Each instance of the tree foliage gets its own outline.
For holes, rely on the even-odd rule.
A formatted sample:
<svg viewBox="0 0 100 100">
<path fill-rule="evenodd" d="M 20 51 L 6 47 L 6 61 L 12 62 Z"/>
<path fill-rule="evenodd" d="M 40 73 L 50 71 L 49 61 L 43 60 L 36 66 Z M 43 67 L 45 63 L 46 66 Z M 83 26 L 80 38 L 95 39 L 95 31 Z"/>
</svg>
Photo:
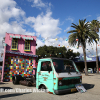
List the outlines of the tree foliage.
<svg viewBox="0 0 100 100">
<path fill-rule="evenodd" d="M 86 22 L 86 19 L 82 20 L 79 19 L 79 23 L 77 24 L 72 23 L 72 26 L 71 27 L 75 29 L 67 32 L 67 33 L 71 33 L 69 36 L 69 41 L 68 41 L 70 45 L 74 45 L 73 46 L 77 44 L 79 45 L 77 46 L 81 45 L 83 49 L 84 58 L 85 64 L 85 71 L 87 76 L 88 74 L 87 70 L 86 55 L 86 42 L 90 43 L 89 44 L 93 43 L 93 39 L 96 43 L 96 38 L 98 38 L 98 34 L 95 33 L 97 32 L 92 31 L 90 27 L 89 22 Z M 75 40 L 78 39 L 78 41 Z"/>
<path fill-rule="evenodd" d="M 80 53 L 79 52 L 75 53 L 74 54 L 73 50 L 69 49 L 67 49 L 64 47 L 57 47 L 49 46 L 43 45 L 45 46 L 40 47 L 37 49 L 36 50 L 36 55 L 38 55 L 38 56 L 37 60 L 43 57 L 43 58 L 50 57 L 56 57 L 61 58 L 74 59 L 75 57 L 80 55 Z"/>
<path fill-rule="evenodd" d="M 100 26 L 100 22 L 96 20 L 92 20 L 89 26 L 90 26 L 91 31 L 95 32 L 94 33 L 98 35 L 96 38 L 95 36 L 96 48 L 96 62 L 97 72 L 99 75 L 99 67 L 98 62 L 98 58 L 97 45 L 97 41 L 99 41 L 99 36 L 98 34 L 97 34 L 99 31 Z"/>
</svg>

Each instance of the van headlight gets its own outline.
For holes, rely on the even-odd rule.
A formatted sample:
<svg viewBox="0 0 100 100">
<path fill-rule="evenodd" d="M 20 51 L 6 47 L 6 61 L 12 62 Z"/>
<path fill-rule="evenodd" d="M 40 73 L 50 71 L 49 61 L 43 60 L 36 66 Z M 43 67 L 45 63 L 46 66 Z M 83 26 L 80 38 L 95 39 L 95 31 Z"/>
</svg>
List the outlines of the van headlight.
<svg viewBox="0 0 100 100">
<path fill-rule="evenodd" d="M 58 84 L 59 84 L 60 87 L 62 84 L 62 82 L 60 80 Z"/>
</svg>

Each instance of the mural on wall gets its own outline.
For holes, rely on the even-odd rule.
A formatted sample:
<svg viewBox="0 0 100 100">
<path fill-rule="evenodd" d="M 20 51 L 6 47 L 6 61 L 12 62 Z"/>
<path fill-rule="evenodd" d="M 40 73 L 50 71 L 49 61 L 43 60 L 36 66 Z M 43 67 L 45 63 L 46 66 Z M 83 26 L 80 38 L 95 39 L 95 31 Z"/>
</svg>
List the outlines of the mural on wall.
<svg viewBox="0 0 100 100">
<path fill-rule="evenodd" d="M 33 63 L 33 58 L 29 57 L 15 56 L 6 56 L 5 62 L 4 75 L 4 81 L 12 81 L 12 76 L 17 75 L 17 74 L 22 76 L 25 77 L 23 76 L 28 76 L 33 74 L 33 66 L 31 65 L 33 65 L 32 61 Z"/>
</svg>

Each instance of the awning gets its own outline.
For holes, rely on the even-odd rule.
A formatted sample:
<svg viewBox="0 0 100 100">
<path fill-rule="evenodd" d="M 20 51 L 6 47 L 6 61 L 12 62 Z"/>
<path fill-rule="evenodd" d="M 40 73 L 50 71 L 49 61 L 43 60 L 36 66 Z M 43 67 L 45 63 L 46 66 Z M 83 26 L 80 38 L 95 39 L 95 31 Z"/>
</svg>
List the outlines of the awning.
<svg viewBox="0 0 100 100">
<path fill-rule="evenodd" d="M 18 36 L 14 36 L 10 35 L 11 38 L 15 38 L 20 39 L 22 37 Z"/>
<path fill-rule="evenodd" d="M 29 37 L 23 37 L 23 39 L 29 40 L 33 40 L 33 38 Z"/>
<path fill-rule="evenodd" d="M 33 40 L 33 38 L 29 37 L 22 37 L 22 38 L 26 40 Z M 21 36 L 14 36 L 10 35 L 10 38 L 15 38 L 20 39 L 21 37 Z"/>
<path fill-rule="evenodd" d="M 38 55 L 34 55 L 22 53 L 18 52 L 10 51 L 7 50 L 6 53 L 14 54 L 26 56 L 33 57 L 38 57 Z"/>
</svg>

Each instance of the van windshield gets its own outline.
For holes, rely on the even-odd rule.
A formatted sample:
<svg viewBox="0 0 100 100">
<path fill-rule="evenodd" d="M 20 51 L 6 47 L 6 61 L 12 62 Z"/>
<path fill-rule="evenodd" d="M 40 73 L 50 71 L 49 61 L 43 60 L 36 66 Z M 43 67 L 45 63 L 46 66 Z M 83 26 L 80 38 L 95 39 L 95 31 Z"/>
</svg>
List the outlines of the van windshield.
<svg viewBox="0 0 100 100">
<path fill-rule="evenodd" d="M 76 72 L 75 65 L 73 61 L 68 60 L 56 59 L 52 59 L 54 67 L 57 73 L 68 72 L 68 73 L 72 72 Z"/>
</svg>

